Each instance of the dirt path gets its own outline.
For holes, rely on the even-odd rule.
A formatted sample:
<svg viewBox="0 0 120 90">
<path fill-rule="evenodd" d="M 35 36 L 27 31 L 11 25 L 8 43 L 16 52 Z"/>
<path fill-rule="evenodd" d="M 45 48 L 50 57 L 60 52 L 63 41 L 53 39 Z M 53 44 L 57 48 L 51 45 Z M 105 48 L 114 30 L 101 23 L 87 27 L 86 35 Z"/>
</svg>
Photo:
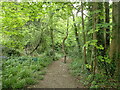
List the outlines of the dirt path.
<svg viewBox="0 0 120 90">
<path fill-rule="evenodd" d="M 69 58 L 67 61 L 69 60 L 69 62 L 67 62 L 67 64 L 65 64 L 63 63 L 63 59 L 61 59 L 59 60 L 54 62 L 49 66 L 47 70 L 47 74 L 45 75 L 44 80 L 40 81 L 37 85 L 32 86 L 31 88 L 82 88 L 82 86 L 76 81 L 78 80 L 74 78 L 74 77 L 69 74 L 68 67 L 68 63 L 70 62 Z"/>
</svg>

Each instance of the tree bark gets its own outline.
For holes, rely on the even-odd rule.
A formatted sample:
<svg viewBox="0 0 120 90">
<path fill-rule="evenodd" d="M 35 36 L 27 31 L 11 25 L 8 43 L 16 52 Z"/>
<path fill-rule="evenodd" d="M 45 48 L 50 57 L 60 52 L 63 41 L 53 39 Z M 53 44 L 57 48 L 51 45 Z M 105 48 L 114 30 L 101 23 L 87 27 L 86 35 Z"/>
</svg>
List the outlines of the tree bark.
<svg viewBox="0 0 120 90">
<path fill-rule="evenodd" d="M 81 1 L 82 10 L 81 8 L 82 18 L 82 26 L 83 38 L 84 42 L 83 40 L 84 44 L 84 46 L 86 43 L 86 36 L 84 28 L 84 19 L 83 10 L 84 6 L 83 8 L 83 3 Z M 86 46 L 85 46 L 84 47 L 84 63 L 87 64 L 86 55 Z"/>
<path fill-rule="evenodd" d="M 107 52 L 109 48 L 110 44 L 110 27 L 109 25 L 106 29 L 105 27 L 105 52 Z M 105 2 L 104 4 L 105 8 L 105 23 L 109 23 L 110 22 L 109 13 L 109 2 Z"/>
<path fill-rule="evenodd" d="M 97 44 L 98 46 L 102 45 L 103 48 L 104 46 L 104 49 L 99 49 L 97 50 L 97 54 L 103 56 L 105 55 L 105 46 L 104 35 L 104 28 L 100 26 L 98 26 L 97 39 L 98 40 Z M 103 11 L 104 10 L 103 6 L 103 2 L 98 2 L 97 10 L 101 11 L 100 12 L 96 14 L 98 15 L 97 19 L 97 21 L 98 19 L 97 24 L 103 24 L 104 22 L 104 18 L 100 18 L 103 16 L 104 16 Z"/>
<path fill-rule="evenodd" d="M 52 57 L 52 59 L 55 60 L 55 56 L 54 43 L 54 35 L 53 24 L 53 20 L 52 22 L 53 18 L 53 14 L 51 12 L 50 15 L 50 34 L 52 47 L 52 53 L 51 51 Z"/>
<path fill-rule="evenodd" d="M 103 34 L 106 34 L 103 27 L 99 26 L 99 28 L 97 29 L 99 29 L 97 33 L 97 41 L 98 39 L 97 46 L 103 45 L 101 46 L 105 48 L 103 49 L 97 49 L 97 56 L 103 56 L 103 58 L 106 54 L 106 42 L 109 42 L 107 41 L 106 40 L 106 35 Z M 104 22 L 104 18 L 100 18 L 103 16 L 104 16 L 103 11 L 104 11 L 103 2 L 98 2 L 97 10 L 101 11 L 98 13 L 98 19 L 97 17 L 98 21 L 97 24 L 103 24 Z M 108 73 L 107 68 L 106 64 L 107 66 L 105 59 L 104 61 L 104 65 L 102 65 L 106 68 L 104 68 L 107 76 Z M 101 60 L 100 62 L 102 63 Z M 109 7 L 108 6 L 108 8 L 109 8 Z M 108 17 L 109 17 L 109 16 L 108 15 Z M 107 19 L 108 19 L 108 18 L 107 17 Z M 107 36 L 107 38 L 108 38 L 108 37 Z"/>
<path fill-rule="evenodd" d="M 96 30 L 97 19 L 97 15 L 98 14 L 94 13 L 93 18 L 93 40 L 97 40 L 97 35 L 95 30 Z M 97 64 L 97 57 L 96 52 L 97 54 L 96 49 L 97 51 L 96 46 L 94 46 L 93 51 L 94 55 L 93 68 L 93 74 L 95 75 Z M 97 10 L 97 2 L 94 2 L 93 5 L 93 11 Z"/>
<path fill-rule="evenodd" d="M 42 42 L 42 38 L 43 34 L 42 36 L 43 32 L 42 30 L 39 41 L 35 48 L 34 48 L 30 53 L 31 56 L 33 52 L 38 49 L 38 48 Z"/>
<path fill-rule="evenodd" d="M 53 33 L 53 29 L 51 27 L 50 31 L 51 29 L 51 37 L 52 49 L 52 56 L 53 60 L 55 60 L 55 56 L 54 47 L 54 38 Z"/>
<path fill-rule="evenodd" d="M 35 50 L 37 50 L 41 43 L 42 43 L 42 39 L 41 37 L 38 43 L 34 49 L 30 52 L 30 56 Z"/>
<path fill-rule="evenodd" d="M 110 54 L 109 52 L 110 57 L 114 62 L 115 60 L 116 68 L 114 76 L 118 79 L 116 80 L 120 81 L 120 39 L 119 41 L 120 37 L 120 2 L 113 2 L 113 9 L 112 13 L 113 25 L 114 23 L 112 30 L 112 39 L 110 47 Z"/>
<path fill-rule="evenodd" d="M 62 44 L 62 48 L 64 55 L 64 63 L 66 63 L 66 59 L 67 55 L 65 49 L 65 42 L 68 36 L 68 28 L 69 24 L 69 20 L 68 18 L 67 23 L 66 35 L 63 40 Z"/>
<path fill-rule="evenodd" d="M 73 13 L 73 20 L 75 33 L 75 36 L 78 47 L 79 55 L 80 53 L 80 43 L 79 36 L 77 28 L 75 21 L 75 17 Z"/>
</svg>

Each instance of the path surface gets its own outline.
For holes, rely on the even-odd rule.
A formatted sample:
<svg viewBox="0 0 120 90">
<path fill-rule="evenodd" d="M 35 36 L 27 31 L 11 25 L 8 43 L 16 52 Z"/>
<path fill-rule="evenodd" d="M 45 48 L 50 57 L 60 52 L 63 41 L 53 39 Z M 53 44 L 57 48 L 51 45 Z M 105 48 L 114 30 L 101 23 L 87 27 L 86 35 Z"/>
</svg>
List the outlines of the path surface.
<svg viewBox="0 0 120 90">
<path fill-rule="evenodd" d="M 72 76 L 71 75 L 69 72 L 68 67 L 68 63 L 71 61 L 69 60 L 70 61 L 66 60 L 68 61 L 67 64 L 65 64 L 63 63 L 63 59 L 61 59 L 59 60 L 54 62 L 48 67 L 47 72 L 44 78 L 44 80 L 41 80 L 38 84 L 31 87 L 32 88 L 81 88 L 82 87 L 77 81 L 77 79 L 76 79 Z"/>
</svg>

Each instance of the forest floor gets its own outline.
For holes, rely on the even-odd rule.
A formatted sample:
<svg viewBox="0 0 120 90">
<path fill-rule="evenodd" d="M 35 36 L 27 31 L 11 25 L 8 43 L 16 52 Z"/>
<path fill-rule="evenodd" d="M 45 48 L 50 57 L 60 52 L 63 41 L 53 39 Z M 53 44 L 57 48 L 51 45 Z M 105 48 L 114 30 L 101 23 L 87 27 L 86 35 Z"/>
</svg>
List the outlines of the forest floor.
<svg viewBox="0 0 120 90">
<path fill-rule="evenodd" d="M 62 59 L 55 61 L 48 67 L 46 71 L 46 75 L 45 75 L 43 80 L 40 80 L 38 84 L 28 87 L 29 88 L 82 88 L 82 86 L 75 77 L 74 77 L 70 74 L 68 66 L 71 60 L 67 58 L 67 63 L 65 63 L 67 64 L 63 63 L 63 57 Z"/>
</svg>

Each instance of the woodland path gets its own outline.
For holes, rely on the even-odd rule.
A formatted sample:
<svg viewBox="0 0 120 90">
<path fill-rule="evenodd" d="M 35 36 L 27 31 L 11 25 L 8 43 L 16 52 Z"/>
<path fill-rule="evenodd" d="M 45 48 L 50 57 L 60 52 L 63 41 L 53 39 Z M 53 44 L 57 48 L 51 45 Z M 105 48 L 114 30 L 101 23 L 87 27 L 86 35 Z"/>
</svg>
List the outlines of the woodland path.
<svg viewBox="0 0 120 90">
<path fill-rule="evenodd" d="M 71 60 L 67 58 L 67 63 L 65 63 L 67 64 L 63 63 L 63 58 L 59 60 L 54 62 L 48 67 L 46 75 L 44 76 L 44 80 L 40 80 L 40 82 L 38 84 L 31 87 L 29 88 L 82 88 L 82 87 L 78 81 L 77 80 L 77 79 L 72 76 L 71 75 L 69 72 L 68 68 L 68 64 L 69 64 Z"/>
</svg>

